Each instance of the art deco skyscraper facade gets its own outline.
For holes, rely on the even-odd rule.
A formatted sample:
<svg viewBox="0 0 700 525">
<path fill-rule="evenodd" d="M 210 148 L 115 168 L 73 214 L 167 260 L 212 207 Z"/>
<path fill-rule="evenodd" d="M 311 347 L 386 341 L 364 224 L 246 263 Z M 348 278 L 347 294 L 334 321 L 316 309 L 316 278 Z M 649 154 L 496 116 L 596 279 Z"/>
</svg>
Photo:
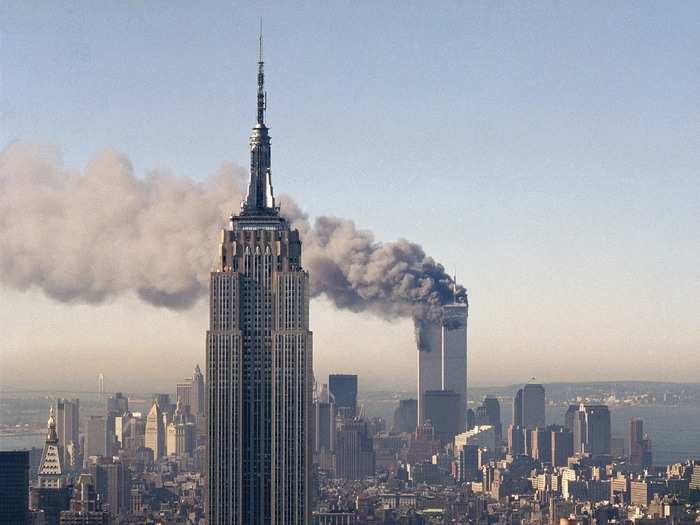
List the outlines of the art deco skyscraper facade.
<svg viewBox="0 0 700 525">
<path fill-rule="evenodd" d="M 205 388 L 204 377 L 198 364 L 197 364 L 194 371 L 192 380 L 193 386 L 191 412 L 193 416 L 203 416 L 205 412 Z"/>
<path fill-rule="evenodd" d="M 312 458 L 312 335 L 309 329 L 309 304 L 308 275 L 301 267 L 301 243 L 298 234 L 279 213 L 271 185 L 270 137 L 264 121 L 265 103 L 262 52 L 258 64 L 257 122 L 251 134 L 250 184 L 239 215 L 232 216 L 229 227 L 222 232 L 218 267 L 210 276 L 210 325 L 207 335 L 207 421 L 208 433 L 207 511 L 209 525 L 254 524 L 307 524 L 310 519 L 310 474 Z"/>
<path fill-rule="evenodd" d="M 145 448 L 150 448 L 153 452 L 153 458 L 155 462 L 161 457 L 166 455 L 166 441 L 165 424 L 162 410 L 158 403 L 154 402 L 147 416 L 145 430 Z"/>
</svg>

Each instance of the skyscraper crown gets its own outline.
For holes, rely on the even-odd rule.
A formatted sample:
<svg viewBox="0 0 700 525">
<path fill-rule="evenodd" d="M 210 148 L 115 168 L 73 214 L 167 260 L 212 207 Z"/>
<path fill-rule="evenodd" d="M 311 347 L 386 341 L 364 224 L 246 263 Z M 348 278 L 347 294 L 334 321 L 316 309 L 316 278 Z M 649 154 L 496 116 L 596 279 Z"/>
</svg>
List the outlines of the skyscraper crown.
<svg viewBox="0 0 700 525">
<path fill-rule="evenodd" d="M 270 137 L 264 121 L 267 97 L 264 88 L 264 71 L 263 48 L 262 25 L 259 37 L 259 46 L 257 88 L 257 121 L 251 133 L 250 142 L 251 159 L 250 164 L 250 179 L 246 198 L 241 204 L 241 216 L 254 216 L 277 215 L 280 207 L 276 206 L 271 179 L 271 158 Z"/>
</svg>

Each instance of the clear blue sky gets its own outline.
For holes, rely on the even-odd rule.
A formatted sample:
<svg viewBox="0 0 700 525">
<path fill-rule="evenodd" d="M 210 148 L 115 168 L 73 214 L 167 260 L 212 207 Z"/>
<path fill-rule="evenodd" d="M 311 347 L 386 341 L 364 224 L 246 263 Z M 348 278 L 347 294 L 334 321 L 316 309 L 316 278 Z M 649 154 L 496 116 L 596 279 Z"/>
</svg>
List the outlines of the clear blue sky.
<svg viewBox="0 0 700 525">
<path fill-rule="evenodd" d="M 470 381 L 492 383 L 519 379 L 515 370 L 500 377 L 495 361 L 536 368 L 523 374 L 547 380 L 617 375 L 601 370 L 601 359 L 629 363 L 617 376 L 692 380 L 700 372 L 698 316 L 700 309 L 700 5 L 696 2 L 477 3 L 349 2 L 270 3 L 226 2 L 3 2 L 0 8 L 0 146 L 19 140 L 59 145 L 66 164 L 80 169 L 99 150 L 114 147 L 130 156 L 138 173 L 161 167 L 188 177 L 205 178 L 227 159 L 246 166 L 248 131 L 253 122 L 258 17 L 263 16 L 274 178 L 277 193 L 291 193 L 311 215 L 331 214 L 355 219 L 384 241 L 402 237 L 424 244 L 426 251 L 457 271 L 471 296 Z M 24 319 L 21 308 L 56 309 L 38 294 L 22 297 L 12 291 L 20 313 L 0 310 L 13 325 Z M 313 328 L 321 342 L 335 340 L 321 326 L 334 316 L 322 309 Z M 583 358 L 580 372 L 562 373 L 572 354 Z M 14 333 L 11 351 L 40 342 Z M 333 367 L 329 349 L 316 347 L 320 366 Z M 396 373 L 411 384 L 413 372 L 407 367 Z M 203 360 L 203 346 L 190 351 Z M 382 331 L 375 321 L 367 330 Z"/>
</svg>

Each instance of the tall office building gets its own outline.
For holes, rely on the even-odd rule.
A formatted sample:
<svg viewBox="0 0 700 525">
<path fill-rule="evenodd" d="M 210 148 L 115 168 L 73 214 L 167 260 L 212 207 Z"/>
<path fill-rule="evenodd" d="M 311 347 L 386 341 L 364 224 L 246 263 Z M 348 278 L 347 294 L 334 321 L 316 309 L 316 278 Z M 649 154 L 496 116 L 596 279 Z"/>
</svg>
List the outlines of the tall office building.
<svg viewBox="0 0 700 525">
<path fill-rule="evenodd" d="M 509 425 L 507 432 L 507 441 L 508 451 L 513 455 L 525 454 L 525 437 L 523 429 L 519 426 Z"/>
<path fill-rule="evenodd" d="M 392 431 L 397 432 L 406 432 L 411 433 L 415 431 L 417 426 L 417 400 L 413 399 L 404 399 L 399 401 L 399 405 L 394 412 Z"/>
<path fill-rule="evenodd" d="M 154 462 L 166 455 L 166 446 L 165 423 L 162 410 L 157 402 L 154 402 L 147 416 L 145 430 L 145 448 L 150 448 L 153 452 L 153 456 Z"/>
<path fill-rule="evenodd" d="M 120 461 L 113 460 L 110 462 L 106 462 L 98 467 L 104 472 L 104 480 L 106 488 L 105 495 L 103 503 L 112 515 L 117 516 L 127 511 L 129 487 L 128 471 Z"/>
<path fill-rule="evenodd" d="M 205 411 L 204 377 L 199 366 L 200 365 L 196 365 L 193 374 L 192 378 L 187 378 L 177 384 L 176 389 L 176 397 L 178 401 L 181 401 L 183 406 L 189 407 L 189 413 L 194 416 L 203 416 Z"/>
<path fill-rule="evenodd" d="M 102 510 L 101 502 L 98 498 L 95 486 L 95 481 L 93 476 L 89 474 L 80 474 L 79 478 L 75 486 L 73 498 L 71 500 L 69 510 L 62 511 L 60 517 L 60 525 L 109 525 L 111 521 L 109 512 Z"/>
<path fill-rule="evenodd" d="M 594 456 L 609 455 L 611 451 L 611 422 L 609 408 L 605 405 L 587 405 L 581 404 L 574 418 L 574 453 L 586 453 Z"/>
<path fill-rule="evenodd" d="M 629 437 L 630 464 L 644 467 L 648 467 L 652 466 L 651 441 L 645 437 L 643 430 L 643 421 L 640 419 L 631 419 L 630 422 L 630 439 Z"/>
<path fill-rule="evenodd" d="M 530 429 L 545 427 L 545 390 L 543 386 L 539 384 L 528 383 L 523 387 L 522 402 L 522 407 L 523 427 Z"/>
<path fill-rule="evenodd" d="M 467 430 L 471 430 L 476 424 L 476 415 L 474 410 L 470 408 L 468 408 L 466 414 L 466 424 Z"/>
<path fill-rule="evenodd" d="M 28 521 L 29 498 L 28 494 L 29 478 L 29 451 L 0 451 L 0 516 L 7 525 L 26 525 Z"/>
<path fill-rule="evenodd" d="M 166 445 L 167 455 L 183 456 L 192 454 L 195 445 L 196 427 L 189 412 L 190 408 L 188 405 L 184 405 L 182 401 L 178 400 L 173 419 L 168 425 L 166 429 Z"/>
<path fill-rule="evenodd" d="M 129 492 L 129 469 L 117 458 L 92 458 L 87 466 L 87 468 L 95 481 L 95 489 L 103 506 L 103 510 L 108 511 L 111 515 L 115 517 L 128 510 Z"/>
<path fill-rule="evenodd" d="M 308 275 L 301 266 L 301 242 L 298 234 L 281 215 L 275 201 L 271 180 L 270 138 L 265 121 L 265 96 L 261 38 L 261 54 L 258 64 L 257 121 L 250 138 L 250 184 L 239 215 L 231 216 L 229 227 L 222 232 L 218 268 L 210 274 L 210 328 L 207 333 L 208 445 L 207 508 L 209 525 L 266 523 L 281 524 L 307 524 L 310 519 L 310 472 L 312 461 L 312 335 L 309 329 L 309 292 Z"/>
<path fill-rule="evenodd" d="M 316 398 L 313 405 L 314 417 L 314 423 L 313 427 L 314 433 L 314 463 L 321 470 L 329 472 L 334 470 L 334 459 L 333 452 L 335 447 L 336 425 L 336 410 L 335 403 L 332 401 L 326 384 L 324 384 L 318 389 Z"/>
<path fill-rule="evenodd" d="M 455 416 L 457 428 L 457 432 L 464 432 L 466 428 L 467 390 L 467 320 L 468 310 L 467 303 L 454 302 L 456 303 L 443 306 L 442 311 L 442 389 L 455 392 L 459 397 Z"/>
<path fill-rule="evenodd" d="M 452 441 L 457 434 L 461 432 L 458 419 L 456 416 L 460 408 L 460 394 L 449 390 L 436 390 L 424 392 L 425 413 L 426 421 L 430 421 L 433 425 L 436 437 L 444 445 Z"/>
<path fill-rule="evenodd" d="M 315 435 L 314 444 L 314 449 L 317 454 L 324 450 L 330 452 L 334 450 L 336 419 L 336 413 L 335 404 L 329 401 L 325 401 L 317 400 L 314 404 L 315 421 L 314 428 Z"/>
<path fill-rule="evenodd" d="M 497 441 L 502 440 L 502 430 L 500 404 L 497 398 L 490 396 L 486 396 L 483 401 L 481 406 L 477 408 L 477 412 L 475 422 L 476 425 L 490 425 L 494 427 L 496 434 Z"/>
<path fill-rule="evenodd" d="M 456 421 L 459 433 L 466 430 L 467 392 L 467 328 L 468 304 L 464 302 L 442 306 L 442 318 L 440 322 L 421 321 L 417 327 L 418 335 L 418 423 L 422 424 L 426 421 L 425 393 L 429 391 L 450 390 L 459 395 L 459 403 L 456 415 Z"/>
<path fill-rule="evenodd" d="M 523 390 L 521 387 L 516 393 L 513 398 L 512 415 L 512 426 L 521 428 L 523 425 L 523 414 L 522 410 L 523 394 Z"/>
<path fill-rule="evenodd" d="M 153 393 L 153 399 L 154 403 L 158 404 L 160 410 L 163 415 L 167 419 L 173 414 L 175 407 L 176 403 L 171 403 L 170 394 L 164 393 Z"/>
<path fill-rule="evenodd" d="M 191 414 L 195 416 L 203 416 L 205 413 L 205 386 L 204 377 L 198 363 L 195 367 L 192 380 L 193 385 L 192 396 Z"/>
<path fill-rule="evenodd" d="M 471 430 L 457 435 L 454 439 L 454 450 L 458 451 L 463 445 L 470 444 L 475 444 L 482 448 L 488 449 L 492 454 L 496 447 L 495 432 L 493 427 L 489 425 L 485 426 L 476 426 Z"/>
<path fill-rule="evenodd" d="M 58 398 L 56 404 L 56 428 L 59 444 L 62 463 L 65 467 L 76 468 L 80 466 L 79 459 L 76 455 L 79 451 L 79 399 L 72 400 Z M 74 451 L 70 455 L 68 451 Z"/>
<path fill-rule="evenodd" d="M 374 474 L 375 466 L 375 455 L 373 447 L 373 440 L 366 421 L 359 419 L 344 419 L 340 424 L 337 431 L 335 451 L 336 463 L 336 477 L 351 480 L 359 480 Z"/>
<path fill-rule="evenodd" d="M 611 451 L 611 419 L 609 410 L 606 405 L 586 405 L 586 426 L 587 430 L 586 451 L 593 456 L 604 455 L 609 455 Z"/>
<path fill-rule="evenodd" d="M 117 448 L 126 448 L 126 441 L 130 434 L 132 421 L 134 417 L 132 413 L 128 412 L 123 415 L 115 417 L 115 436 Z"/>
<path fill-rule="evenodd" d="M 91 416 L 86 422 L 84 461 L 93 456 L 110 456 L 112 453 L 112 445 L 116 438 L 113 425 L 114 418 L 109 416 Z"/>
<path fill-rule="evenodd" d="M 336 406 L 336 410 L 339 415 L 349 418 L 357 417 L 358 375 L 350 374 L 331 374 L 329 377 L 329 387 L 330 393 Z"/>
<path fill-rule="evenodd" d="M 121 392 L 116 392 L 114 396 L 110 396 L 107 400 L 107 413 L 115 417 L 125 414 L 129 411 L 128 398 Z"/>
<path fill-rule="evenodd" d="M 573 433 L 574 432 L 575 420 L 579 411 L 579 404 L 570 404 L 567 409 L 565 416 L 565 422 L 564 426 Z"/>
<path fill-rule="evenodd" d="M 537 429 L 529 430 L 531 438 L 531 457 L 536 460 L 545 463 L 551 462 L 552 458 L 552 446 L 551 429 L 538 428 Z"/>
<path fill-rule="evenodd" d="M 573 456 L 574 452 L 574 446 L 573 433 L 567 428 L 560 428 L 551 430 L 551 449 L 552 459 L 551 457 L 552 466 L 557 467 L 567 466 L 569 457 Z"/>
<path fill-rule="evenodd" d="M 458 458 L 457 465 L 457 479 L 461 482 L 469 482 L 478 480 L 479 470 L 479 445 L 468 444 L 461 447 L 457 454 Z"/>
<path fill-rule="evenodd" d="M 426 421 L 425 410 L 425 392 L 430 391 L 442 390 L 442 356 L 441 325 L 438 323 L 423 321 L 417 329 L 418 335 L 418 375 L 417 380 L 418 420 L 418 424 L 421 425 Z"/>
<path fill-rule="evenodd" d="M 192 408 L 192 404 L 194 387 L 192 379 L 186 379 L 183 381 L 177 383 L 176 388 L 176 405 L 179 403 L 187 407 L 191 410 Z"/>
</svg>

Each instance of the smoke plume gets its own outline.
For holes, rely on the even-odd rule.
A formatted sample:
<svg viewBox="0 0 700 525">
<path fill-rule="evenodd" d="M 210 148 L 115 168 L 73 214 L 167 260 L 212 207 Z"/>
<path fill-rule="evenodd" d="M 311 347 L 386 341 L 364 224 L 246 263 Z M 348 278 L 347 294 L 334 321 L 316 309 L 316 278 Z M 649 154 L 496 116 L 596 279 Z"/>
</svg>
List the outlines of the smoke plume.
<svg viewBox="0 0 700 525">
<path fill-rule="evenodd" d="M 135 177 L 129 158 L 115 151 L 107 151 L 94 158 L 81 173 L 63 168 L 58 155 L 42 147 L 15 143 L 0 153 L 0 283 L 19 290 L 37 287 L 57 301 L 98 303 L 131 291 L 149 304 L 174 309 L 187 309 L 207 293 L 209 273 L 213 266 L 221 228 L 232 211 L 238 210 L 247 173 L 228 163 L 204 183 L 155 171 L 142 178 Z M 310 273 L 312 296 L 325 295 L 337 308 L 370 313 L 389 319 L 411 317 L 418 323 L 440 319 L 440 305 L 453 300 L 452 279 L 419 245 L 403 240 L 379 244 L 370 231 L 359 230 L 351 220 L 323 216 L 311 221 L 289 197 L 281 198 L 282 212 L 300 232 L 303 243 L 303 263 Z M 465 297 L 465 289 L 457 287 L 457 298 Z"/>
</svg>

